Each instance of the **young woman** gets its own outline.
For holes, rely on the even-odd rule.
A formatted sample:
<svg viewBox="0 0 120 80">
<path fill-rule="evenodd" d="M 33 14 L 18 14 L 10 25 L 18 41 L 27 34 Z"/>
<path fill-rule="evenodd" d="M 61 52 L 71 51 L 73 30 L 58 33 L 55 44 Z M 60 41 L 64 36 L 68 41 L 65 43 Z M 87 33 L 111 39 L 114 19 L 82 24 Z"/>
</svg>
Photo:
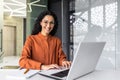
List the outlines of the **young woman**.
<svg viewBox="0 0 120 80">
<path fill-rule="evenodd" d="M 63 51 L 62 49 L 62 45 L 60 39 L 54 36 L 55 32 L 56 33 L 58 25 L 58 21 L 56 16 L 53 12 L 49 11 L 45 11 L 41 13 L 38 17 L 36 21 L 31 35 L 27 38 L 22 51 L 21 57 L 19 61 L 20 67 L 30 69 L 35 69 L 46 70 L 54 68 L 59 68 L 59 66 L 70 67 L 71 63 L 71 62 L 66 60 L 66 56 Z"/>
</svg>

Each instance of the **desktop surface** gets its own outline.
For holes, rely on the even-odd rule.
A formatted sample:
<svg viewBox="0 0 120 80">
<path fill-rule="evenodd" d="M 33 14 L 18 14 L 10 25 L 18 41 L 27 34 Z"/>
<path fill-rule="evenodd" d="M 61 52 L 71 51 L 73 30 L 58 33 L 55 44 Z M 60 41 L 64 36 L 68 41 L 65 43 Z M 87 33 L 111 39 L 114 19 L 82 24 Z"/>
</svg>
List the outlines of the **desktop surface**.
<svg viewBox="0 0 120 80">
<path fill-rule="evenodd" d="M 120 69 L 116 70 L 96 70 L 93 72 L 89 74 L 79 78 L 79 79 L 76 80 L 120 80 L 120 75 L 119 77 L 120 71 Z M 16 72 L 14 73 L 19 73 L 19 70 L 13 69 L 0 69 L 0 74 L 1 80 L 11 80 L 11 76 L 10 78 L 11 74 L 11 73 Z M 41 80 L 39 79 L 44 80 L 55 80 L 51 78 L 50 78 L 37 74 L 32 77 L 27 79 L 26 79 L 22 77 L 21 76 L 21 80 Z M 59 70 L 54 70 L 50 71 L 48 70 L 49 73 L 54 73 L 52 71 L 56 72 Z M 15 79 L 13 80 L 19 80 L 17 79 L 19 78 L 20 80 L 20 76 L 19 75 L 14 75 L 17 77 L 18 76 L 18 78 Z M 42 72 L 44 72 L 43 70 Z M 46 70 L 45 72 L 47 72 Z"/>
<path fill-rule="evenodd" d="M 27 79 L 21 75 L 25 75 L 24 74 L 24 71 L 23 73 L 20 69 L 20 71 L 17 69 L 0 69 L 0 80 L 41 80 L 39 79 L 44 80 L 55 80 L 51 78 L 50 78 L 37 74 L 32 77 Z M 79 79 L 76 80 L 120 80 L 120 75 L 119 77 L 120 73 L 120 69 L 115 69 L 117 70 L 96 70 L 93 72 L 89 74 L 79 78 Z M 3 66 L 8 65 L 13 65 L 13 61 L 12 60 L 17 58 L 15 57 L 11 57 L 14 59 L 7 61 L 5 61 L 4 65 L 3 65 L 1 62 L 0 67 Z M 57 72 L 59 72 L 59 70 L 50 70 L 46 71 L 41 71 L 41 73 L 45 73 L 49 74 Z M 18 56 L 17 59 L 14 63 L 15 66 L 19 58 Z M 32 73 L 35 72 L 36 74 L 36 71 L 32 71 Z M 10 79 L 13 78 L 15 79 Z M 19 73 L 20 75 L 18 75 Z"/>
<path fill-rule="evenodd" d="M 120 75 L 120 70 L 97 70 L 85 76 L 81 77 L 78 79 L 76 80 L 119 80 L 120 78 L 119 73 Z"/>
<path fill-rule="evenodd" d="M 118 70 L 95 70 L 95 71 L 91 73 L 81 77 L 75 80 L 119 80 L 120 78 L 119 73 L 120 75 L 120 69 Z M 27 80 L 36 80 L 34 79 L 38 80 L 36 79 L 40 80 L 38 79 L 47 80 L 56 80 L 51 78 L 50 78 L 37 74 L 35 76 Z M 55 72 L 59 72 L 57 71 L 51 70 L 53 71 L 48 71 L 48 73 L 53 72 L 51 73 Z M 45 73 L 47 72 L 46 70 Z M 44 71 L 43 72 L 44 74 Z"/>
</svg>

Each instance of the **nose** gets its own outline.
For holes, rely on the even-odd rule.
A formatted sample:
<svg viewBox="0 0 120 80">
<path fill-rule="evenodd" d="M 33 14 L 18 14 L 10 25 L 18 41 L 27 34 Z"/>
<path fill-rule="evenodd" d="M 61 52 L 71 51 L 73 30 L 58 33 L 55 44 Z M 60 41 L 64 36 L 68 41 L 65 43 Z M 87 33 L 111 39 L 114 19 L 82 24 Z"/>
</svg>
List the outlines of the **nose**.
<svg viewBox="0 0 120 80">
<path fill-rule="evenodd" d="M 54 23 L 52 22 L 48 22 L 47 25 L 49 27 L 54 25 Z"/>
<path fill-rule="evenodd" d="M 47 23 L 47 27 L 50 27 L 52 25 L 49 23 Z"/>
</svg>

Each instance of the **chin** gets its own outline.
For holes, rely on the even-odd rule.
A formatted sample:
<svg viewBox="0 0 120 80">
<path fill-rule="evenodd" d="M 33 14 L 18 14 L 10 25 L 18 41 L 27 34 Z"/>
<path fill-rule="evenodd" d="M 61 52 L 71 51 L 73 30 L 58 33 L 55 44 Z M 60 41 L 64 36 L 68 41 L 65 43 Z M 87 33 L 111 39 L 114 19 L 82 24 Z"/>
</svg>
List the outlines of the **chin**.
<svg viewBox="0 0 120 80">
<path fill-rule="evenodd" d="M 46 34 L 48 34 L 52 31 L 46 31 Z"/>
<path fill-rule="evenodd" d="M 47 35 L 51 33 L 50 32 L 46 32 Z"/>
</svg>

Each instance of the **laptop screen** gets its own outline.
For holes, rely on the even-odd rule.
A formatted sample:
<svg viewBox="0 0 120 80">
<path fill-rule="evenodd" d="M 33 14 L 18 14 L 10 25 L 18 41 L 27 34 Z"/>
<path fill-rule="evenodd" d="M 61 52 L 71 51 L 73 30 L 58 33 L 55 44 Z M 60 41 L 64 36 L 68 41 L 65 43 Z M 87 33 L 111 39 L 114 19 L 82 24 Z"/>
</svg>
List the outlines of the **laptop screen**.
<svg viewBox="0 0 120 80">
<path fill-rule="evenodd" d="M 75 54 L 75 56 L 70 69 L 69 74 L 68 72 L 67 80 L 74 79 L 89 73 L 93 71 L 94 71 L 95 68 L 99 59 L 105 44 L 105 42 L 83 42 L 79 44 L 77 50 Z"/>
</svg>

